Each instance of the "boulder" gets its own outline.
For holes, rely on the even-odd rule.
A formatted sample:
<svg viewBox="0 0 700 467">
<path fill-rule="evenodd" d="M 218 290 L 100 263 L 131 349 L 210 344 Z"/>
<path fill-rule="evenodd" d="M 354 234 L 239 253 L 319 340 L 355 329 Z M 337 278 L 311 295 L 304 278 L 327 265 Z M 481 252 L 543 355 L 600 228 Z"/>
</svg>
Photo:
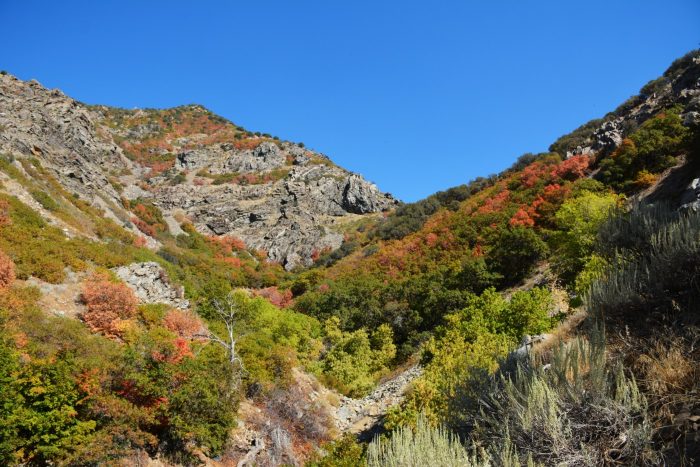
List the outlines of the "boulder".
<svg viewBox="0 0 700 467">
<path fill-rule="evenodd" d="M 189 301 L 184 298 L 184 288 L 171 283 L 164 269 L 157 262 L 144 262 L 142 263 L 135 263 L 113 269 L 117 277 L 133 290 L 138 299 L 143 303 L 151 304 L 160 303 L 172 306 L 176 308 L 185 309 L 189 307 Z"/>
</svg>

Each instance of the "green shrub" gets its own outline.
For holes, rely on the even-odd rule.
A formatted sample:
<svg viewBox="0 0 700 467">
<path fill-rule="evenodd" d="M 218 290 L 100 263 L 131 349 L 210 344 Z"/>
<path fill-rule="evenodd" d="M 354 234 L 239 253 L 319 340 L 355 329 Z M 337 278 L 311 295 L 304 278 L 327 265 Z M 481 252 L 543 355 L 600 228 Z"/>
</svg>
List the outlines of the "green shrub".
<svg viewBox="0 0 700 467">
<path fill-rule="evenodd" d="M 34 199 L 41 204 L 41 206 L 48 210 L 53 212 L 59 210 L 60 206 L 49 194 L 42 190 L 32 190 L 31 194 Z"/>
<path fill-rule="evenodd" d="M 585 266 L 589 262 L 597 241 L 599 227 L 608 219 L 619 202 L 619 197 L 611 193 L 598 194 L 586 191 L 581 191 L 576 196 L 569 199 L 560 207 L 555 216 L 556 224 L 559 229 L 553 236 L 554 252 L 552 259 L 553 266 L 559 277 L 563 279 L 565 283 L 571 284 L 576 276 Z"/>
<path fill-rule="evenodd" d="M 322 453 L 318 454 L 307 463 L 307 467 L 356 467 L 361 465 L 365 465 L 365 444 L 359 443 L 355 437 L 351 435 L 346 435 L 339 439 L 323 445 L 322 449 Z"/>
<path fill-rule="evenodd" d="M 590 341 L 580 338 L 555 350 L 548 368 L 532 364 L 519 364 L 513 373 L 506 373 L 489 388 L 479 403 L 481 409 L 477 414 L 473 413 L 472 391 L 465 399 L 458 393 L 452 410 L 463 415 L 465 424 L 474 423 L 475 427 L 470 433 L 470 440 L 480 446 L 486 446 L 494 457 L 510 452 L 517 452 L 521 462 L 532 460 L 549 465 L 601 465 L 611 460 L 628 465 L 642 465 L 660 460 L 652 443 L 652 429 L 647 410 L 647 404 L 634 379 L 626 376 L 621 365 L 606 366 L 604 338 L 601 331 L 594 331 Z"/>
<path fill-rule="evenodd" d="M 596 178 L 618 190 L 630 191 L 636 188 L 640 188 L 637 184 L 640 173 L 658 174 L 676 163 L 677 157 L 688 149 L 690 131 L 682 124 L 679 108 L 673 108 L 646 121 L 633 133 L 609 156 L 600 161 L 600 170 Z"/>
<path fill-rule="evenodd" d="M 388 325 L 383 324 L 370 334 L 365 329 L 349 332 L 340 331 L 338 317 L 333 317 L 325 322 L 325 332 L 328 350 L 320 363 L 320 369 L 324 380 L 344 393 L 352 397 L 360 397 L 364 395 L 373 387 L 376 380 L 382 370 L 386 370 L 395 357 L 396 350 L 391 329 Z"/>
<path fill-rule="evenodd" d="M 388 439 L 376 438 L 367 448 L 367 466 L 372 467 L 386 467 L 427 466 L 452 467 L 489 466 L 488 461 L 480 460 L 476 455 L 471 455 L 460 443 L 457 437 L 442 427 L 432 428 L 424 418 L 419 418 L 416 428 L 404 427 L 398 428 Z"/>
<path fill-rule="evenodd" d="M 413 423 L 417 415 L 422 412 L 427 419 L 434 423 L 450 418 L 449 402 L 454 396 L 455 390 L 465 382 L 485 378 L 498 368 L 498 361 L 505 357 L 524 334 L 537 334 L 549 330 L 555 321 L 547 316 L 551 306 L 551 293 L 545 289 L 537 288 L 527 292 L 518 290 L 509 301 L 491 287 L 478 296 L 473 296 L 465 309 L 446 315 L 444 325 L 438 327 L 433 337 L 424 346 L 422 363 L 424 367 L 423 374 L 414 382 L 412 392 L 408 394 L 402 407 L 391 412 L 386 423 L 391 427 Z M 480 389 L 474 388 L 474 396 L 478 396 Z"/>
<path fill-rule="evenodd" d="M 694 279 L 700 272 L 700 213 L 691 210 L 685 213 L 679 213 L 664 205 L 640 206 L 626 214 L 617 215 L 601 228 L 601 235 L 608 240 L 600 245 L 602 253 L 606 255 L 610 265 L 601 278 L 594 282 L 587 296 L 587 306 L 598 315 L 612 315 L 640 310 L 664 310 L 675 313 L 692 313 L 692 304 L 700 295 L 700 287 Z"/>
<path fill-rule="evenodd" d="M 515 284 L 526 277 L 533 269 L 537 261 L 543 258 L 548 251 L 548 247 L 540 237 L 530 228 L 519 227 L 510 229 L 504 229 L 495 241 L 493 248 L 489 253 L 490 267 L 503 277 L 503 284 L 508 285 Z"/>
</svg>

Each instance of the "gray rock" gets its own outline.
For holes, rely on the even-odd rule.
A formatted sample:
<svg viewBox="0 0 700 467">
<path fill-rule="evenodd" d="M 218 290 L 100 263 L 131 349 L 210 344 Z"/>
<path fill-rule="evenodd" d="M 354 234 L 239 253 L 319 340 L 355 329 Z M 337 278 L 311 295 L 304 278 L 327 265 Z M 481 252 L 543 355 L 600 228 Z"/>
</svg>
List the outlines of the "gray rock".
<svg viewBox="0 0 700 467">
<path fill-rule="evenodd" d="M 41 161 L 43 166 L 51 170 L 68 189 L 89 199 L 95 196 L 103 196 L 118 202 L 119 195 L 109 183 L 106 174 L 109 170 L 120 171 L 128 167 L 128 163 L 121 150 L 111 139 L 102 137 L 96 130 L 96 122 L 101 117 L 97 113 L 60 92 L 48 90 L 35 81 L 24 82 L 8 74 L 0 77 L 0 152 L 18 157 L 35 157 Z"/>
<path fill-rule="evenodd" d="M 619 146 L 623 140 L 623 133 L 622 128 L 623 118 L 618 118 L 614 120 L 605 122 L 593 135 L 595 141 L 591 148 L 594 152 L 612 150 Z"/>
<path fill-rule="evenodd" d="M 352 213 L 361 214 L 376 212 L 386 208 L 385 200 L 382 199 L 381 194 L 376 186 L 366 181 L 357 175 L 351 175 L 347 180 L 343 192 L 342 207 L 347 211 Z"/>
<path fill-rule="evenodd" d="M 146 262 L 142 263 L 133 263 L 127 266 L 118 267 L 113 269 L 117 277 L 123 281 L 132 289 L 139 300 L 143 303 L 153 304 L 158 303 L 166 304 L 176 308 L 185 309 L 189 307 L 189 301 L 184 298 L 184 291 L 183 287 L 172 284 L 164 270 L 158 263 L 152 262 Z"/>
<path fill-rule="evenodd" d="M 700 178 L 695 178 L 684 191 L 681 196 L 681 203 L 680 210 L 689 210 L 696 211 L 700 210 Z"/>
<path fill-rule="evenodd" d="M 416 365 L 409 368 L 395 377 L 379 385 L 373 392 L 361 399 L 357 399 L 341 396 L 340 404 L 334 413 L 334 417 L 337 428 L 342 432 L 356 434 L 369 429 L 378 423 L 383 415 L 392 407 L 400 403 L 412 382 L 422 374 L 422 366 Z"/>
<path fill-rule="evenodd" d="M 115 125 L 106 121 L 107 109 L 103 107 L 87 107 L 56 91 L 49 91 L 36 82 L 24 82 L 9 75 L 1 75 L 0 84 L 0 152 L 26 158 L 35 156 L 52 172 L 63 186 L 107 210 L 116 209 L 108 217 L 119 220 L 127 228 L 134 230 L 127 221 L 132 216 L 121 208 L 121 197 L 131 200 L 141 198 L 153 201 L 168 220 L 177 212 L 190 218 L 201 233 L 212 235 L 233 235 L 241 238 L 251 248 L 267 251 L 269 260 L 280 262 L 288 269 L 311 265 L 314 253 L 340 248 L 344 237 L 334 230 L 339 217 L 368 214 L 391 208 L 398 202 L 361 177 L 336 166 L 325 156 L 292 143 L 259 138 L 259 145 L 250 149 L 237 149 L 235 140 L 205 144 L 205 135 L 194 134 L 168 141 L 169 148 L 159 151 L 177 154 L 174 168 L 155 177 L 147 177 L 151 169 L 127 159 L 114 139 L 137 143 L 164 131 L 157 123 L 140 123 L 132 127 Z M 196 172 L 202 169 L 211 174 L 254 174 L 268 182 L 260 184 L 240 185 L 232 184 L 212 185 L 209 179 L 196 177 Z M 147 110 L 124 111 L 123 118 L 141 122 L 150 115 Z M 117 174 L 123 189 L 118 194 L 109 182 L 109 177 Z M 187 170 L 186 180 L 172 186 L 172 176 Z M 169 221 L 168 225 L 173 234 L 182 233 L 177 224 Z M 157 248 L 158 241 L 147 238 L 147 245 Z M 194 105 L 190 110 L 197 112 L 207 111 Z"/>
<path fill-rule="evenodd" d="M 391 196 L 381 193 L 376 186 L 358 176 L 333 165 L 308 164 L 291 167 L 288 175 L 283 179 L 260 185 L 183 185 L 173 186 L 163 185 L 156 187 L 153 193 L 156 204 L 166 212 L 182 209 L 200 232 L 207 234 L 236 236 L 244 241 L 248 247 L 267 251 L 269 260 L 282 263 L 288 270 L 311 264 L 314 253 L 340 248 L 344 237 L 333 229 L 336 218 L 352 214 L 372 213 L 391 208 L 397 203 Z"/>
</svg>

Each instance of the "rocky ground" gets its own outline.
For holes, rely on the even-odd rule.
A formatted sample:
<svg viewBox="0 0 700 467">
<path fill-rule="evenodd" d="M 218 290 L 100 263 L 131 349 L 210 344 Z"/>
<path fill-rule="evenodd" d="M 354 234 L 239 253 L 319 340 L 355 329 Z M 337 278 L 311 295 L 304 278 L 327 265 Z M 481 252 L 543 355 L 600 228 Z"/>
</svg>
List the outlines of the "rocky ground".
<svg viewBox="0 0 700 467">
<path fill-rule="evenodd" d="M 373 392 L 361 399 L 356 399 L 345 397 L 340 397 L 340 403 L 335 412 L 334 418 L 339 431 L 346 433 L 358 434 L 370 431 L 377 425 L 390 408 L 402 402 L 405 393 L 412 382 L 422 374 L 422 366 L 414 365 L 378 386 Z"/>
</svg>

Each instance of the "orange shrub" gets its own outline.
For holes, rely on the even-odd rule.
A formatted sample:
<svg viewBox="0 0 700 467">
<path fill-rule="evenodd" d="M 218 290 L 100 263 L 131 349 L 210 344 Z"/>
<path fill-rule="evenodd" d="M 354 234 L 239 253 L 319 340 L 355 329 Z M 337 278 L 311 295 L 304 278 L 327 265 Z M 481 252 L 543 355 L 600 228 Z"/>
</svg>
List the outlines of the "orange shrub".
<svg viewBox="0 0 700 467">
<path fill-rule="evenodd" d="M 192 313 L 188 311 L 184 311 L 176 309 L 171 309 L 166 315 L 163 320 L 163 325 L 169 330 L 175 333 L 182 338 L 190 339 L 194 336 L 202 331 L 203 325 L 200 319 Z"/>
<path fill-rule="evenodd" d="M 207 240 L 213 245 L 219 249 L 223 254 L 230 255 L 234 251 L 240 251 L 245 249 L 245 245 L 244 241 L 234 236 L 229 235 L 219 236 L 212 236 L 207 236 Z"/>
<path fill-rule="evenodd" d="M 254 149 L 259 146 L 262 141 L 259 139 L 245 139 L 239 140 L 233 143 L 234 147 L 239 150 L 249 150 Z"/>
<path fill-rule="evenodd" d="M 635 185 L 641 189 L 646 188 L 651 186 L 655 183 L 658 178 L 658 176 L 649 172 L 646 170 L 641 170 L 638 174 L 635 180 Z"/>
<path fill-rule="evenodd" d="M 0 289 L 3 289 L 11 285 L 15 278 L 15 265 L 11 258 L 7 255 L 4 252 L 0 251 Z"/>
<path fill-rule="evenodd" d="M 581 155 L 577 156 L 574 156 L 561 162 L 552 170 L 551 175 L 553 176 L 562 178 L 568 180 L 575 180 L 586 175 L 586 173 L 591 161 L 590 157 L 586 155 Z"/>
<path fill-rule="evenodd" d="M 138 302 L 132 290 L 123 283 L 114 283 L 109 281 L 103 276 L 95 276 L 87 281 L 83 286 L 81 298 L 88 310 L 83 314 L 83 319 L 90 329 L 97 332 L 103 332 L 108 335 L 120 335 L 123 328 L 122 322 L 132 317 L 136 314 Z"/>
<path fill-rule="evenodd" d="M 224 262 L 234 267 L 235 268 L 240 268 L 242 265 L 242 261 L 240 258 L 236 257 L 225 257 L 221 258 Z"/>
</svg>

